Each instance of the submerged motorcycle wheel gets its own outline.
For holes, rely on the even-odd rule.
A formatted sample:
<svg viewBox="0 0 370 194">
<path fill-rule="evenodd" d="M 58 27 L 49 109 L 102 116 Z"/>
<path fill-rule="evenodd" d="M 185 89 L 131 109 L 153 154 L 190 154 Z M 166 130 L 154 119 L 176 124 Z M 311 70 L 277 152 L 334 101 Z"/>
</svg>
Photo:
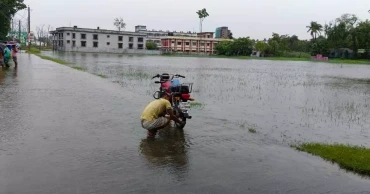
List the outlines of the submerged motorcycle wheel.
<svg viewBox="0 0 370 194">
<path fill-rule="evenodd" d="M 176 127 L 181 128 L 179 129 L 183 129 L 184 128 L 186 124 L 186 118 L 182 114 L 180 110 L 181 109 L 176 109 L 175 112 L 175 114 L 179 119 L 180 120 L 185 123 L 184 125 L 181 125 L 176 122 L 175 123 Z"/>
</svg>

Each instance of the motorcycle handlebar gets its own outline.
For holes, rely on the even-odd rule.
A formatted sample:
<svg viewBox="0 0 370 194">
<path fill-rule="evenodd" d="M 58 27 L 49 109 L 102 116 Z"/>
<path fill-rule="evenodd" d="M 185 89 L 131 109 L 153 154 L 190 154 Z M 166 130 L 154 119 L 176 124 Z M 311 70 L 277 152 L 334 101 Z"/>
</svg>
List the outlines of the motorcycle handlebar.
<svg viewBox="0 0 370 194">
<path fill-rule="evenodd" d="M 151 78 L 153 79 L 158 77 L 159 79 L 160 75 L 158 74 L 154 76 Z"/>
<path fill-rule="evenodd" d="M 156 75 L 152 77 L 152 79 L 156 78 L 160 78 L 161 75 L 159 74 Z M 178 77 L 185 78 L 185 76 L 184 76 L 177 74 L 173 76 Z"/>
</svg>

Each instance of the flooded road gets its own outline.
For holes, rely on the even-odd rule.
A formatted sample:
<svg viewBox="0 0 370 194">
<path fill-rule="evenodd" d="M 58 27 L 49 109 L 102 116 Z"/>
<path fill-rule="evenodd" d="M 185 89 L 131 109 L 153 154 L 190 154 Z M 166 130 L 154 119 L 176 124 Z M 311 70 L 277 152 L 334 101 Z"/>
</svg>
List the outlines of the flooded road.
<svg viewBox="0 0 370 194">
<path fill-rule="evenodd" d="M 61 53 L 58 57 L 87 69 L 88 73 L 79 71 L 28 55 L 19 55 L 20 66 L 18 70 L 11 69 L 0 74 L 0 193 L 292 193 L 364 193 L 370 191 L 369 180 L 347 172 L 319 158 L 293 150 L 288 143 L 304 141 L 322 141 L 360 144 L 368 146 L 367 139 L 369 124 L 366 118 L 369 113 L 367 105 L 369 87 L 366 78 L 370 73 L 370 66 L 346 66 L 315 63 L 218 59 L 202 58 L 112 55 L 107 54 Z M 139 115 L 158 86 L 150 78 L 155 74 L 163 72 L 184 74 L 187 82 L 194 82 L 194 98 L 203 105 L 191 110 L 193 119 L 188 122 L 184 131 L 173 129 L 161 132 L 155 140 L 146 140 L 146 132 L 140 126 Z M 92 74 L 107 75 L 107 80 Z M 250 133 L 249 128 L 255 129 L 258 133 Z"/>
</svg>

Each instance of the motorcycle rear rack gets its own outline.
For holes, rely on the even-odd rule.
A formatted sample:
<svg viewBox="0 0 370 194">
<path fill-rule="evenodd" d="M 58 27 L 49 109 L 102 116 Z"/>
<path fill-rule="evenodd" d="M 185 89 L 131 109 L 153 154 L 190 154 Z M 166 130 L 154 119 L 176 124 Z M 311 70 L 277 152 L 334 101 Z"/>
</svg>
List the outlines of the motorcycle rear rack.
<svg viewBox="0 0 370 194">
<path fill-rule="evenodd" d="M 189 91 L 188 92 L 189 94 L 192 93 L 193 83 L 181 83 L 183 84 L 180 84 L 176 87 L 178 87 L 180 92 L 182 91 L 182 87 L 187 87 Z"/>
</svg>

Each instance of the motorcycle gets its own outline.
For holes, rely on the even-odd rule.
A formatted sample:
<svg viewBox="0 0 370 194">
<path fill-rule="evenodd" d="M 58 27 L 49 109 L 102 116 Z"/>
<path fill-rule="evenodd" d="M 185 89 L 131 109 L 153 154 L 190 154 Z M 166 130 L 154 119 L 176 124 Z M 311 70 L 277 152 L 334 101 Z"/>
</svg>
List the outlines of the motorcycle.
<svg viewBox="0 0 370 194">
<path fill-rule="evenodd" d="M 152 79 L 159 78 L 159 81 L 155 81 L 156 84 L 160 84 L 159 91 L 154 92 L 153 98 L 158 99 L 162 97 L 164 93 L 170 94 L 170 102 L 173 109 L 174 113 L 179 119 L 185 123 L 187 119 L 191 119 L 193 117 L 189 115 L 190 101 L 194 101 L 194 98 L 191 98 L 190 94 L 192 90 L 193 83 L 180 83 L 179 78 L 184 78 L 186 77 L 178 74 L 173 75 L 173 74 L 162 73 L 164 74 L 159 74 L 155 75 Z M 183 128 L 185 125 L 182 126 L 175 122 L 175 125 L 180 128 Z"/>
</svg>

